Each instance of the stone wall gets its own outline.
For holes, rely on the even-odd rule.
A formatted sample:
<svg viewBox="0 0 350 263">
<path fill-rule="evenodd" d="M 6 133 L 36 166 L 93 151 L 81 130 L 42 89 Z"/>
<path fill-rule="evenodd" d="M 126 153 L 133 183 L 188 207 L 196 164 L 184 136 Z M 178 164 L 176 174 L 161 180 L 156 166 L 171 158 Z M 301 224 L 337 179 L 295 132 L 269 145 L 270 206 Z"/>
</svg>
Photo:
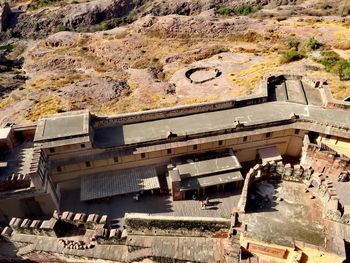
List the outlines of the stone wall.
<svg viewBox="0 0 350 263">
<path fill-rule="evenodd" d="M 162 216 L 154 216 L 146 214 L 126 213 L 125 216 L 125 224 L 129 234 L 137 235 L 164 236 L 186 236 L 209 237 L 227 237 L 231 222 L 231 219 L 217 218 L 195 217 L 184 217 Z"/>
<path fill-rule="evenodd" d="M 321 95 L 324 102 L 324 105 L 328 108 L 335 108 L 346 109 L 350 109 L 350 102 L 343 101 L 334 99 L 329 88 L 327 81 L 319 81 L 322 83 L 320 89 Z"/>
<path fill-rule="evenodd" d="M 202 113 L 213 111 L 242 107 L 267 102 L 267 77 L 262 82 L 261 86 L 259 87 L 258 94 L 244 97 L 240 97 L 236 99 L 218 101 L 203 103 L 181 106 L 172 107 L 146 111 L 142 112 L 137 112 L 115 115 L 117 116 L 105 117 L 93 116 L 93 123 L 92 121 L 93 128 L 97 128 L 101 127 L 119 125 L 134 123 L 153 120 L 160 119 L 175 117 L 193 114 Z"/>
<path fill-rule="evenodd" d="M 306 167 L 312 167 L 316 172 L 324 174 L 331 177 L 338 178 L 339 175 L 344 172 L 350 173 L 350 160 L 349 158 L 337 156 L 337 152 L 326 150 L 322 150 L 321 145 L 313 144 L 309 142 L 307 138 L 304 138 L 304 145 L 302 151 L 302 165 Z"/>
<path fill-rule="evenodd" d="M 313 187 L 313 193 L 322 200 L 324 207 L 324 214 L 327 219 L 344 224 L 350 225 L 350 206 L 341 204 L 340 200 L 332 181 L 328 178 L 333 178 L 333 181 L 338 179 L 339 175 L 343 173 L 350 173 L 350 160 L 347 158 L 337 156 L 337 153 L 331 151 L 323 150 L 321 145 L 310 143 L 307 134 L 304 138 L 304 143 L 302 153 L 301 164 L 306 167 L 312 167 L 313 172 L 306 176 L 303 181 L 307 187 Z"/>
<path fill-rule="evenodd" d="M 271 176 L 280 177 L 284 180 L 289 181 L 297 182 L 298 183 L 302 183 L 305 177 L 313 172 L 309 169 L 305 169 L 299 165 L 284 164 L 280 161 L 276 163 L 274 160 L 270 162 L 261 164 L 257 164 L 252 168 L 249 171 L 246 175 L 242 192 L 240 199 L 237 206 L 237 212 L 245 214 L 248 196 L 250 188 L 253 184 L 259 181 L 264 180 Z"/>
<path fill-rule="evenodd" d="M 0 3 L 0 20 L 1 18 L 0 31 L 2 32 L 6 31 L 8 26 L 8 22 L 10 18 L 11 12 L 12 14 L 9 4 L 7 2 L 4 2 Z"/>
<path fill-rule="evenodd" d="M 55 211 L 49 220 L 32 220 L 27 218 L 25 219 L 13 217 L 9 223 L 9 226 L 3 229 L 2 236 L 6 238 L 10 238 L 12 233 L 40 236 L 58 237 L 57 241 L 62 248 L 77 249 L 87 249 L 92 247 L 89 243 L 77 241 L 73 242 L 66 238 L 65 237 L 66 233 L 72 231 L 75 229 L 84 229 L 91 232 L 91 241 L 93 241 L 97 244 L 125 244 L 125 240 L 127 236 L 127 230 L 123 231 L 118 229 L 113 229 L 108 223 L 108 217 L 105 215 L 77 213 L 66 211 L 62 213 Z"/>
<path fill-rule="evenodd" d="M 12 174 L 0 182 L 0 192 L 5 191 L 9 191 L 13 190 L 26 188 L 30 187 L 31 180 L 29 175 L 17 174 Z"/>
<path fill-rule="evenodd" d="M 342 206 L 339 201 L 339 197 L 333 184 L 332 180 L 329 179 L 329 176 L 336 176 L 336 179 L 342 173 L 350 172 L 350 163 L 348 159 L 337 157 L 335 153 L 324 151 L 318 145 L 310 143 L 307 134 L 304 138 L 301 161 L 300 165 L 293 165 L 273 162 L 255 165 L 247 174 L 245 179 L 241 197 L 238 204 L 237 212 L 245 214 L 246 204 L 250 188 L 257 181 L 266 179 L 269 176 L 280 176 L 283 180 L 306 184 L 306 191 L 310 191 L 313 195 L 318 197 L 322 201 L 324 208 L 324 217 L 330 220 L 350 225 L 350 205 Z"/>
</svg>

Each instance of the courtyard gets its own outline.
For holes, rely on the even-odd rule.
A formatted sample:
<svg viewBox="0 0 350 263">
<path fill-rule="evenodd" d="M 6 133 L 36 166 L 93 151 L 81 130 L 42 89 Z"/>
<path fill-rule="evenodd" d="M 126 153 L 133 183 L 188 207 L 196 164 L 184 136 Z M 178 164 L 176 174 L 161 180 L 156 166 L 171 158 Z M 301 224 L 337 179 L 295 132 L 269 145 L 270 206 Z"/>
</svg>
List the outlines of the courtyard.
<svg viewBox="0 0 350 263">
<path fill-rule="evenodd" d="M 322 202 L 317 198 L 313 198 L 310 192 L 305 193 L 305 186 L 300 183 L 282 181 L 279 179 L 270 179 L 258 183 L 253 187 L 252 192 L 249 196 L 248 207 L 248 213 L 246 214 L 247 232 L 247 236 L 259 240 L 270 243 L 286 246 L 294 246 L 295 241 L 300 241 L 317 246 L 323 246 L 326 234 L 323 226 L 322 211 Z"/>
<path fill-rule="evenodd" d="M 157 215 L 178 216 L 201 217 L 215 217 L 230 218 L 233 209 L 237 206 L 239 198 L 240 198 L 241 190 L 230 191 L 208 195 L 211 204 L 205 209 L 201 209 L 201 205 L 199 200 L 194 200 L 172 201 L 172 196 L 165 194 L 153 194 L 155 195 L 147 194 L 141 195 L 138 201 L 134 200 L 132 195 L 127 195 L 115 196 L 106 200 L 97 200 L 93 202 L 80 202 L 80 190 L 73 190 L 62 192 L 60 211 L 68 211 L 84 213 L 88 214 L 95 213 L 100 215 L 105 214 L 109 216 L 109 219 L 120 223 L 125 213 L 144 213 Z"/>
</svg>

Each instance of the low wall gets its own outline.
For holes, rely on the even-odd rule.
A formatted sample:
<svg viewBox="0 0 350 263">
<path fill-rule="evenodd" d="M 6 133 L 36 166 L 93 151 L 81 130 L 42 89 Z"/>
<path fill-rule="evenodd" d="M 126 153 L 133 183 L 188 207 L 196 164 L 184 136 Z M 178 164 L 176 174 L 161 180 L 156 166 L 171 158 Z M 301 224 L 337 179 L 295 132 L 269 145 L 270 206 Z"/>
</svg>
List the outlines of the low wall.
<svg viewBox="0 0 350 263">
<path fill-rule="evenodd" d="M 160 119 L 175 117 L 194 114 L 227 109 L 234 108 L 242 107 L 267 102 L 267 79 L 265 78 L 257 91 L 258 95 L 254 95 L 228 100 L 216 101 L 196 104 L 172 107 L 146 111 L 121 114 L 115 116 L 107 117 L 93 116 L 93 123 L 92 121 L 93 128 L 134 123 L 153 120 Z"/>
<path fill-rule="evenodd" d="M 230 227 L 231 221 L 230 219 L 218 218 L 196 217 L 161 216 L 155 216 L 146 214 L 132 213 L 126 213 L 124 218 L 125 220 L 125 224 L 129 234 L 138 235 L 146 235 L 169 236 L 185 236 L 208 237 L 227 237 L 228 231 Z"/>
<path fill-rule="evenodd" d="M 334 99 L 327 83 L 326 83 L 322 85 L 322 88 L 320 88 L 321 95 L 326 107 L 329 108 L 336 108 L 343 109 L 347 110 L 350 109 L 350 102 L 343 101 Z"/>
<path fill-rule="evenodd" d="M 250 169 L 245 178 L 244 184 L 239 202 L 238 201 L 237 212 L 245 214 L 246 210 L 246 206 L 249 192 L 251 186 L 255 183 L 262 180 L 266 180 L 268 177 L 275 176 L 281 177 L 283 180 L 296 182 L 301 183 L 305 177 L 311 173 L 311 170 L 305 169 L 299 165 L 283 164 L 283 161 L 276 162 L 272 161 L 267 163 L 254 165 L 254 167 Z"/>
</svg>

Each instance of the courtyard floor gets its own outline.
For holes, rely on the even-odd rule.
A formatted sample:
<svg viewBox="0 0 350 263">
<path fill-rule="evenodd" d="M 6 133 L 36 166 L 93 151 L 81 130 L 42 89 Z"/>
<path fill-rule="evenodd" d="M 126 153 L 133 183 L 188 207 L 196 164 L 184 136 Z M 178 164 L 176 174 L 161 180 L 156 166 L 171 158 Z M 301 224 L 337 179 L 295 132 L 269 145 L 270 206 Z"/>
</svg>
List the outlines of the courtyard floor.
<svg viewBox="0 0 350 263">
<path fill-rule="evenodd" d="M 305 187 L 303 184 L 284 181 L 266 180 L 255 185 L 248 202 L 248 213 L 246 214 L 247 232 L 247 236 L 266 242 L 287 246 L 293 246 L 295 241 L 300 241 L 319 246 L 323 246 L 325 238 L 325 230 L 323 225 L 322 212 L 323 207 L 321 201 L 317 198 L 311 199 L 311 193 L 305 193 Z"/>
<path fill-rule="evenodd" d="M 138 201 L 134 200 L 132 195 L 116 196 L 107 201 L 95 201 L 91 203 L 81 202 L 80 199 L 80 189 L 62 192 L 61 203 L 61 211 L 68 211 L 84 213 L 88 214 L 92 213 L 108 215 L 111 220 L 121 221 L 125 213 L 144 213 L 160 215 L 179 216 L 202 217 L 216 217 L 229 218 L 233 208 L 237 206 L 239 198 L 240 198 L 241 190 L 229 191 L 222 193 L 208 195 L 211 205 L 205 210 L 201 210 L 200 201 L 194 200 L 172 201 L 172 197 L 168 195 L 142 195 Z"/>
</svg>

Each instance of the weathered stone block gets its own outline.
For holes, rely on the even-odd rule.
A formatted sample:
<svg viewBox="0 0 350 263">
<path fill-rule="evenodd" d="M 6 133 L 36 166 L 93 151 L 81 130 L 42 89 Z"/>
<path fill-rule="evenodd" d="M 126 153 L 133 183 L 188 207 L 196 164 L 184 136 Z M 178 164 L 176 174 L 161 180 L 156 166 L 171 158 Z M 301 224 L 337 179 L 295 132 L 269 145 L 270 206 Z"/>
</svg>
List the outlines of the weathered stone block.
<svg viewBox="0 0 350 263">
<path fill-rule="evenodd" d="M 5 227 L 1 233 L 1 237 L 2 236 L 6 239 L 8 240 L 11 236 L 13 231 L 12 228 L 8 227 Z"/>
<path fill-rule="evenodd" d="M 99 223 L 100 224 L 106 224 L 108 219 L 108 216 L 107 215 L 103 215 L 100 220 Z"/>
<path fill-rule="evenodd" d="M 279 161 L 276 166 L 276 171 L 278 175 L 282 176 L 284 173 L 284 166 L 282 162 L 283 161 Z"/>
<path fill-rule="evenodd" d="M 284 170 L 283 176 L 286 177 L 291 177 L 293 172 L 293 168 L 291 167 L 291 163 L 290 165 L 289 163 L 285 165 Z"/>
</svg>

